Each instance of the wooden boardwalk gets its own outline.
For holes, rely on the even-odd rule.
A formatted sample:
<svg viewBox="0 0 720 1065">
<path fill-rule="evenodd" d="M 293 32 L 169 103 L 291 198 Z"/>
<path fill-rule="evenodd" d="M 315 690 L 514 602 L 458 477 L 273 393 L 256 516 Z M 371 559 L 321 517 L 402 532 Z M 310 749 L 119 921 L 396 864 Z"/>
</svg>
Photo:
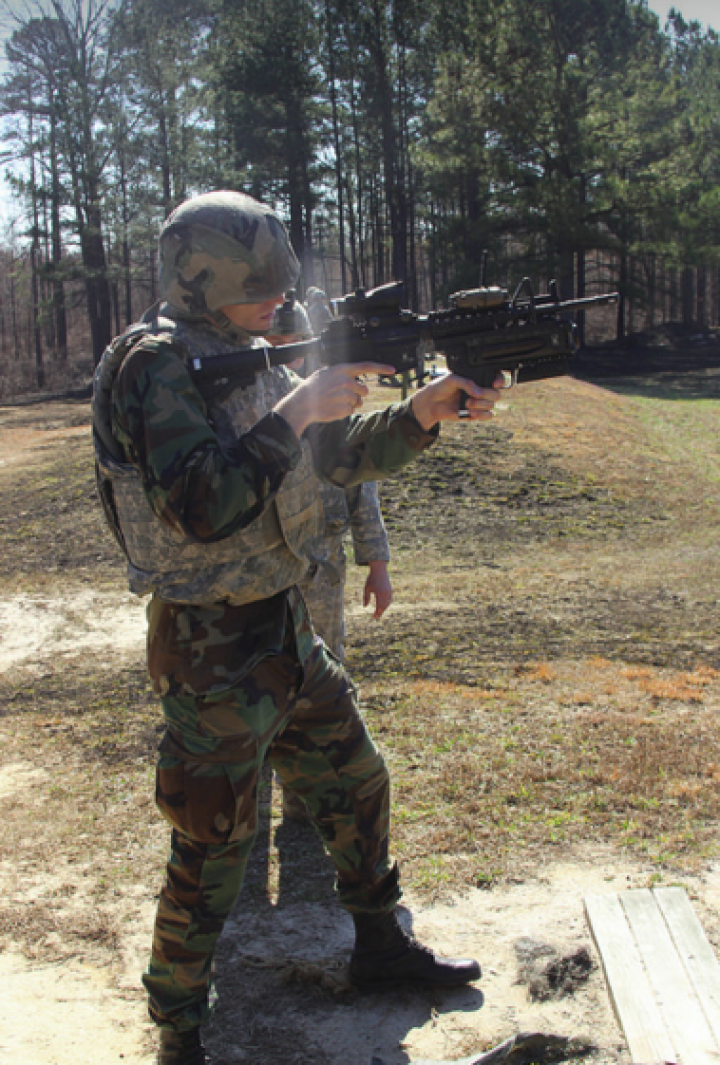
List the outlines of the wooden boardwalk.
<svg viewBox="0 0 720 1065">
<path fill-rule="evenodd" d="M 677 1063 L 681 1065 L 720 1065 L 720 966 L 684 890 L 680 888 L 629 890 L 620 894 L 592 895 L 584 899 L 587 919 L 602 962 L 613 1006 L 629 1047 L 632 1063 Z"/>
</svg>

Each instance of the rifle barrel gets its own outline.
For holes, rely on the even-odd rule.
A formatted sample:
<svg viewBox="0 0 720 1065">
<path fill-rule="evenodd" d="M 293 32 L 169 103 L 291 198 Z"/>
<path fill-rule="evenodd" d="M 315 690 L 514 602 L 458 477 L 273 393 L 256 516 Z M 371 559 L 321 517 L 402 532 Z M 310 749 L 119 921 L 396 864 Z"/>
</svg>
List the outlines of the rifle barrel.
<svg viewBox="0 0 720 1065">
<path fill-rule="evenodd" d="M 588 297 L 564 301 L 559 301 L 553 300 L 551 296 L 540 296 L 535 299 L 535 308 L 539 310 L 556 310 L 558 311 L 580 309 L 595 304 L 605 304 L 618 301 L 619 293 L 614 293 L 604 294 Z M 523 306 L 531 306 L 528 304 Z"/>
</svg>

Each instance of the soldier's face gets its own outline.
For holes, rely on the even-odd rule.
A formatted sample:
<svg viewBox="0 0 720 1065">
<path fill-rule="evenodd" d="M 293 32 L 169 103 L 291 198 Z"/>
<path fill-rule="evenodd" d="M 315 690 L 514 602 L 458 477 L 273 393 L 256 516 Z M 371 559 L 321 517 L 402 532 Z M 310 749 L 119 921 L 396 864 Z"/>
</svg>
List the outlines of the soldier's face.
<svg viewBox="0 0 720 1065">
<path fill-rule="evenodd" d="M 261 303 L 236 304 L 222 307 L 221 310 L 233 324 L 252 334 L 263 336 L 270 332 L 275 311 L 283 302 L 285 296 L 281 294 Z"/>
</svg>

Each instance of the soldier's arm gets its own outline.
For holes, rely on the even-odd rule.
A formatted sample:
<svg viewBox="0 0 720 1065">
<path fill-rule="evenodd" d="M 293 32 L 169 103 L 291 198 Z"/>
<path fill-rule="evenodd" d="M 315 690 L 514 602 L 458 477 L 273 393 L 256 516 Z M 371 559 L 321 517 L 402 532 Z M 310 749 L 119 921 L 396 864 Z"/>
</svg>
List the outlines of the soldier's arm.
<svg viewBox="0 0 720 1065">
<path fill-rule="evenodd" d="M 297 465 L 301 456 L 299 441 L 285 420 L 273 411 L 231 445 L 222 444 L 208 421 L 205 404 L 182 363 L 168 345 L 154 343 L 137 347 L 119 372 L 114 395 L 114 432 L 130 460 L 139 470 L 147 498 L 160 520 L 201 542 L 217 541 L 250 524 L 263 512 L 278 491 L 287 473 Z"/>
<path fill-rule="evenodd" d="M 365 481 L 381 480 L 393 474 L 414 459 L 436 440 L 439 429 L 435 426 L 426 432 L 413 416 L 410 400 L 366 415 L 358 414 L 335 423 L 310 425 L 305 435 L 312 447 L 316 466 L 321 477 L 333 484 L 347 488 Z"/>
<path fill-rule="evenodd" d="M 393 597 L 393 590 L 388 568 L 390 554 L 388 538 L 381 512 L 377 482 L 365 482 L 359 486 L 346 490 L 355 561 L 357 565 L 369 567 L 363 590 L 363 606 L 367 607 L 374 601 L 374 617 L 379 620 L 391 604 Z"/>
<path fill-rule="evenodd" d="M 356 363 L 324 367 L 309 378 L 277 405 L 276 410 L 285 417 L 298 436 L 305 434 L 311 442 L 319 474 L 332 483 L 345 487 L 365 481 L 381 479 L 399 470 L 434 441 L 440 421 L 457 419 L 464 403 L 464 415 L 471 420 L 483 420 L 492 417 L 494 405 L 499 398 L 499 391 L 480 387 L 465 379 L 449 374 L 424 386 L 410 400 L 367 415 L 351 414 L 360 408 L 369 390 L 361 379 L 365 373 L 386 373 L 393 368 L 371 363 Z M 498 376 L 498 388 L 504 379 Z"/>
<path fill-rule="evenodd" d="M 348 499 L 348 507 L 355 562 L 359 565 L 368 565 L 378 561 L 387 562 L 390 558 L 389 542 L 381 511 L 377 483 L 373 481 L 364 483 L 347 491 Z"/>
</svg>

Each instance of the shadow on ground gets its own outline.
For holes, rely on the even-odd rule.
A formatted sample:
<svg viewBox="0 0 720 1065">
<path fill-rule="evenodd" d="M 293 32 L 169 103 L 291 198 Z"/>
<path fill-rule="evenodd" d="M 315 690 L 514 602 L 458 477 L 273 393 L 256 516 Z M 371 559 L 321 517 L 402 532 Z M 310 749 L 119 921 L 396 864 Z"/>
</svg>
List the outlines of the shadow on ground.
<svg viewBox="0 0 720 1065">
<path fill-rule="evenodd" d="M 347 982 L 346 969 L 353 938 L 352 920 L 334 899 L 332 867 L 312 824 L 286 819 L 272 827 L 269 797 L 270 782 L 266 772 L 261 795 L 261 825 L 240 899 L 226 926 L 216 956 L 217 1008 L 206 1034 L 207 1046 L 229 1065 L 234 1062 L 251 1065 L 367 1065 L 378 1052 L 387 1065 L 404 1065 L 411 1060 L 401 1047 L 409 1032 L 425 1025 L 433 1017 L 450 1011 L 476 1012 L 484 1003 L 481 990 L 471 987 L 443 992 L 398 990 L 362 995 Z M 401 920 L 409 931 L 412 927 L 412 915 L 401 907 Z"/>
</svg>

